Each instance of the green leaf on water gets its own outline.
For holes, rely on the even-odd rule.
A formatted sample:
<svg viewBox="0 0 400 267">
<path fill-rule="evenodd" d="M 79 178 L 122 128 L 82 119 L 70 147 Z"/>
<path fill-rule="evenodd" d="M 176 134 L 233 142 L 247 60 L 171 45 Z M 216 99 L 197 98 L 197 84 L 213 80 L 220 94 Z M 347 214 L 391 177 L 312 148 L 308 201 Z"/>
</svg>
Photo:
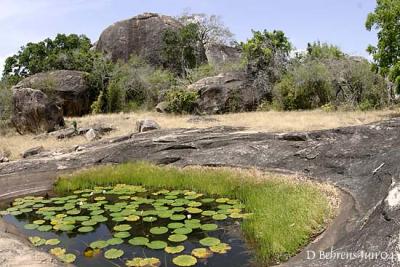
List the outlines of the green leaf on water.
<svg viewBox="0 0 400 267">
<path fill-rule="evenodd" d="M 168 232 L 168 228 L 166 227 L 154 227 L 150 229 L 150 233 L 157 235 L 161 235 L 166 233 Z"/>
<path fill-rule="evenodd" d="M 197 259 L 195 257 L 188 255 L 181 255 L 176 257 L 172 260 L 175 265 L 180 266 L 192 266 L 196 264 L 197 264 Z"/>
<path fill-rule="evenodd" d="M 193 230 L 190 228 L 186 227 L 182 227 L 182 228 L 175 229 L 173 232 L 176 234 L 180 234 L 185 235 L 190 234 Z"/>
<path fill-rule="evenodd" d="M 36 224 L 25 224 L 24 227 L 24 229 L 31 230 L 38 228 L 38 225 Z"/>
<path fill-rule="evenodd" d="M 45 244 L 48 245 L 54 246 L 59 244 L 60 242 L 60 240 L 58 239 L 50 239 L 46 241 Z"/>
<path fill-rule="evenodd" d="M 201 245 L 210 247 L 213 246 L 217 245 L 222 242 L 217 238 L 211 237 L 208 237 L 204 238 L 199 241 Z"/>
<path fill-rule="evenodd" d="M 187 240 L 188 237 L 186 235 L 180 234 L 172 234 L 174 235 L 170 235 L 168 238 L 169 241 L 174 242 L 182 242 L 186 240 Z"/>
<path fill-rule="evenodd" d="M 146 244 L 147 247 L 151 249 L 156 250 L 165 249 L 163 248 L 167 247 L 167 243 L 163 241 L 160 241 L 156 240 L 158 241 L 153 241 Z"/>
<path fill-rule="evenodd" d="M 126 238 L 130 237 L 131 234 L 128 232 L 118 232 L 114 234 L 114 237 L 117 238 Z"/>
<path fill-rule="evenodd" d="M 43 225 L 39 226 L 38 228 L 35 228 L 39 231 L 44 232 L 50 231 L 53 227 L 50 225 Z"/>
<path fill-rule="evenodd" d="M 91 226 L 84 226 L 79 228 L 78 227 L 78 232 L 85 233 L 93 231 L 95 229 Z"/>
<path fill-rule="evenodd" d="M 144 237 L 135 237 L 131 239 L 127 242 L 130 243 L 132 245 L 136 246 L 147 245 L 145 244 L 149 243 L 149 239 Z"/>
<path fill-rule="evenodd" d="M 104 253 L 104 257 L 107 259 L 116 259 L 122 256 L 123 256 L 124 252 L 122 250 L 116 249 L 113 248 L 108 250 Z"/>
<path fill-rule="evenodd" d="M 165 247 L 164 251 L 167 253 L 172 254 L 176 254 L 181 252 L 186 248 L 182 245 L 178 245 L 180 246 L 175 246 L 171 247 L 169 246 Z"/>
<path fill-rule="evenodd" d="M 178 221 L 186 219 L 186 216 L 182 214 L 177 214 L 170 216 L 170 219 L 174 221 Z"/>
<path fill-rule="evenodd" d="M 108 240 L 107 239 L 107 244 L 110 245 L 118 245 L 123 243 L 124 241 L 120 238 L 112 238 Z"/>
<path fill-rule="evenodd" d="M 231 251 L 231 246 L 225 243 L 220 243 L 218 244 L 210 247 L 210 249 L 211 251 L 219 254 L 224 254 L 228 252 L 230 249 Z"/>
<path fill-rule="evenodd" d="M 212 216 L 212 219 L 217 220 L 224 220 L 228 217 L 224 214 L 216 214 Z"/>
<path fill-rule="evenodd" d="M 218 225 L 216 224 L 202 224 L 200 228 L 204 231 L 213 231 L 218 229 Z"/>
<path fill-rule="evenodd" d="M 197 249 L 193 249 L 191 254 L 197 258 L 201 259 L 205 259 L 211 257 L 213 253 L 212 252 L 212 251 L 206 248 L 195 248 Z"/>
<path fill-rule="evenodd" d="M 185 224 L 181 223 L 169 223 L 167 226 L 168 228 L 173 229 L 181 228 L 185 226 Z"/>
<path fill-rule="evenodd" d="M 151 257 L 153 258 L 146 258 L 136 257 L 131 260 L 128 260 L 125 262 L 126 266 L 131 267 L 157 267 L 161 265 L 161 263 L 159 259 L 157 258 Z"/>
<path fill-rule="evenodd" d="M 145 222 L 153 222 L 157 221 L 157 218 L 152 216 L 147 216 L 149 217 L 144 217 L 142 220 Z"/>
<path fill-rule="evenodd" d="M 102 240 L 98 240 L 98 241 L 91 242 L 89 246 L 94 249 L 101 249 L 107 247 L 109 245 L 107 241 Z"/>
<path fill-rule="evenodd" d="M 132 227 L 130 225 L 126 224 L 122 224 L 120 225 L 114 226 L 114 228 L 112 228 L 116 231 L 121 231 L 123 232 L 131 230 Z"/>
</svg>

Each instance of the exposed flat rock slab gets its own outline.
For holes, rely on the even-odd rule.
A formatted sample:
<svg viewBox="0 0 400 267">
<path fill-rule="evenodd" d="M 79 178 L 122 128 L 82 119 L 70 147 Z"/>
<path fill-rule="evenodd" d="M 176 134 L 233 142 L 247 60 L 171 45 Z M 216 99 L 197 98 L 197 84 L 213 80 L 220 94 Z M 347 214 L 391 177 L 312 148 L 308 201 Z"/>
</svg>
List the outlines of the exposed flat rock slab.
<svg viewBox="0 0 400 267">
<path fill-rule="evenodd" d="M 53 267 L 62 266 L 57 260 L 45 252 L 41 252 L 32 247 L 23 239 L 18 237 L 14 229 L 10 229 L 10 225 L 5 225 L 0 222 L 0 266 L 5 267 Z"/>
<path fill-rule="evenodd" d="M 307 254 L 303 252 L 289 261 L 285 266 L 397 266 L 397 253 L 400 253 L 400 227 L 398 222 L 400 218 L 400 179 L 399 175 L 400 149 L 400 119 L 393 119 L 377 124 L 303 133 L 286 134 L 258 133 L 245 132 L 244 129 L 221 127 L 205 129 L 181 129 L 159 130 L 97 141 L 66 153 L 25 159 L 0 165 L 0 198 L 4 198 L 49 189 L 58 174 L 89 166 L 138 160 L 147 160 L 157 163 L 184 166 L 192 165 L 254 167 L 264 170 L 281 170 L 305 174 L 312 179 L 331 182 L 347 193 L 344 204 L 348 206 L 339 216 L 340 220 L 336 220 L 311 248 L 329 250 L 333 247 L 336 252 L 352 253 L 369 252 L 384 252 L 395 257 L 394 261 L 379 255 L 376 259 L 371 260 L 348 256 L 343 259 L 328 260 L 319 258 L 318 251 L 315 259 L 307 259 Z"/>
</svg>

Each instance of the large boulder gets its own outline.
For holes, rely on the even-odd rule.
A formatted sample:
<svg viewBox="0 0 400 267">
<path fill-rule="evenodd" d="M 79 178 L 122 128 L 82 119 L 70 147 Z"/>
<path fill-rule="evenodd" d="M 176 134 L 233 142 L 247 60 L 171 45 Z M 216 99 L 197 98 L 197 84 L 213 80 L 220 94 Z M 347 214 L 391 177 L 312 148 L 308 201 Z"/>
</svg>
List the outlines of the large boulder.
<svg viewBox="0 0 400 267">
<path fill-rule="evenodd" d="M 211 44 L 206 46 L 206 51 L 205 51 L 208 63 L 212 64 L 213 65 L 221 65 L 223 64 L 239 62 L 239 61 L 241 57 L 241 50 L 238 48 L 224 45 L 220 44 Z"/>
<path fill-rule="evenodd" d="M 63 116 L 62 109 L 42 91 L 29 88 L 13 88 L 12 109 L 12 116 L 11 120 L 18 132 L 22 134 L 30 132 L 35 133 L 48 132 L 52 131 L 61 126 L 65 126 Z"/>
<path fill-rule="evenodd" d="M 87 73 L 79 71 L 65 70 L 58 70 L 54 71 L 39 73 L 26 78 L 19 82 L 14 88 L 31 88 L 39 90 L 45 93 L 50 98 L 54 99 L 57 105 L 61 107 L 65 116 L 80 116 L 86 114 L 90 111 L 90 100 L 89 87 L 86 79 Z"/>
<path fill-rule="evenodd" d="M 158 65 L 161 63 L 162 35 L 166 29 L 177 29 L 181 27 L 181 23 L 169 16 L 161 15 L 154 13 L 145 13 L 129 19 L 117 22 L 105 29 L 101 34 L 99 39 L 96 44 L 96 49 L 102 52 L 113 61 L 122 60 L 127 61 L 132 54 L 134 54 L 145 59 L 150 63 L 154 65 Z"/>
<path fill-rule="evenodd" d="M 257 106 L 260 97 L 254 89 L 249 83 L 246 74 L 242 72 L 229 72 L 225 73 L 222 73 L 216 76 L 203 78 L 195 83 L 188 86 L 188 90 L 197 91 L 198 97 L 196 105 L 197 113 L 216 114 L 237 111 L 247 111 L 254 110 Z"/>
</svg>

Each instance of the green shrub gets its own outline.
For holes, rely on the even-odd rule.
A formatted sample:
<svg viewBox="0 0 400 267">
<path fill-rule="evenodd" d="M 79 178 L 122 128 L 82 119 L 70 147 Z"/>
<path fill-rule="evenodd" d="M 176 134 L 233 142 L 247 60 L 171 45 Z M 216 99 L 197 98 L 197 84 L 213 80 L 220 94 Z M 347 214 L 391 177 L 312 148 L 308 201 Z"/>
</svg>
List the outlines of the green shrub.
<svg viewBox="0 0 400 267">
<path fill-rule="evenodd" d="M 193 113 L 195 109 L 196 103 L 198 96 L 196 92 L 183 89 L 184 88 L 174 88 L 167 92 L 166 96 L 166 100 L 168 104 L 168 110 L 169 110 L 174 113 Z"/>
<path fill-rule="evenodd" d="M 7 84 L 7 82 L 3 80 L 4 81 L 0 81 L 0 119 L 1 121 L 5 121 L 9 119 L 11 115 L 12 105 L 12 92 L 10 88 L 11 86 Z"/>
<path fill-rule="evenodd" d="M 100 94 L 92 109 L 95 112 L 101 111 L 105 105 L 106 107 L 106 111 L 111 112 L 126 111 L 140 109 L 149 109 L 155 106 L 158 101 L 159 95 L 166 91 L 176 83 L 173 74 L 166 70 L 156 69 L 137 57 L 133 57 L 126 63 L 120 62 L 116 64 L 107 87 L 104 91 L 102 95 Z"/>
</svg>

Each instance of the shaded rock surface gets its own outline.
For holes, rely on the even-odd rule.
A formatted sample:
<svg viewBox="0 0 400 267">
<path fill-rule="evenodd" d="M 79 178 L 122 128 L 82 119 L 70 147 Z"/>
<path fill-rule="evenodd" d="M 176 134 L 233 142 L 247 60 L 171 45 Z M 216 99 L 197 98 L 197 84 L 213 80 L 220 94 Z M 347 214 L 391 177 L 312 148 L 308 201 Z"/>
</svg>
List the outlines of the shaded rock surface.
<svg viewBox="0 0 400 267">
<path fill-rule="evenodd" d="M 43 146 L 37 146 L 39 147 L 34 147 L 29 149 L 25 151 L 21 154 L 22 158 L 26 158 L 31 156 L 36 155 L 44 151 L 44 150 Z"/>
<path fill-rule="evenodd" d="M 216 114 L 225 113 L 231 111 L 253 110 L 257 104 L 259 97 L 249 84 L 245 73 L 239 72 L 230 72 L 226 73 L 222 73 L 216 76 L 203 78 L 195 83 L 188 86 L 188 90 L 196 91 L 198 93 L 197 108 L 197 113 Z"/>
<path fill-rule="evenodd" d="M 239 61 L 241 57 L 241 53 L 240 49 L 237 48 L 219 44 L 211 44 L 206 46 L 206 51 L 205 51 L 208 63 L 212 64 L 213 65 L 219 65 L 229 63 L 234 63 Z"/>
<path fill-rule="evenodd" d="M 86 81 L 86 72 L 67 70 L 57 70 L 55 71 L 40 73 L 28 77 L 19 82 L 14 88 L 31 88 L 39 90 L 45 93 L 47 96 L 55 101 L 57 105 L 61 107 L 65 116 L 80 116 L 88 113 L 90 110 L 89 87 Z"/>
<path fill-rule="evenodd" d="M 60 263 L 50 255 L 44 252 L 41 252 L 34 248 L 22 237 L 17 237 L 17 235 L 12 232 L 17 233 L 15 229 L 10 229 L 11 227 L 0 222 L 0 266 L 9 267 L 53 267 L 64 266 Z"/>
<path fill-rule="evenodd" d="M 182 26 L 178 21 L 171 17 L 157 14 L 155 13 L 144 13 L 144 14 L 136 16 L 130 19 L 117 22 L 105 29 L 101 34 L 99 39 L 96 44 L 96 49 L 101 52 L 105 53 L 108 57 L 114 61 L 121 60 L 127 61 L 132 54 L 139 56 L 145 59 L 153 65 L 160 65 L 161 61 L 160 57 L 162 46 L 162 35 L 165 29 L 177 29 Z"/>
<path fill-rule="evenodd" d="M 169 164 L 182 167 L 191 165 L 218 166 L 255 167 L 259 169 L 302 174 L 319 181 L 333 183 L 347 193 L 348 197 L 342 204 L 350 206 L 349 212 L 341 215 L 344 221 L 339 225 L 332 224 L 327 230 L 335 228 L 334 234 L 321 236 L 313 244 L 322 250 L 329 251 L 332 246 L 336 252 L 357 253 L 361 251 L 381 251 L 396 256 L 400 249 L 400 177 L 400 134 L 400 119 L 392 119 L 376 124 L 286 135 L 270 133 L 249 133 L 240 128 L 220 127 L 204 129 L 164 129 L 103 140 L 87 144 L 83 150 L 60 154 L 56 156 L 34 157 L 0 165 L 0 198 L 4 198 L 50 189 L 55 178 L 62 173 L 85 167 L 111 163 L 119 163 L 137 160 L 146 160 L 161 164 Z M 357 258 L 350 258 L 327 260 L 317 258 L 310 260 L 301 253 L 283 265 L 293 266 L 397 266 L 397 262 L 379 258 L 375 260 L 361 260 Z"/>
<path fill-rule="evenodd" d="M 155 121 L 150 119 L 141 119 L 143 120 L 138 120 L 136 123 L 136 131 L 140 133 L 149 131 L 161 129 L 160 125 Z"/>
<path fill-rule="evenodd" d="M 13 88 L 12 107 L 12 116 L 11 120 L 18 132 L 22 134 L 31 132 L 36 133 L 47 132 L 52 131 L 59 127 L 64 126 L 64 122 L 62 110 L 58 105 L 45 94 L 42 91 L 29 88 Z"/>
</svg>

